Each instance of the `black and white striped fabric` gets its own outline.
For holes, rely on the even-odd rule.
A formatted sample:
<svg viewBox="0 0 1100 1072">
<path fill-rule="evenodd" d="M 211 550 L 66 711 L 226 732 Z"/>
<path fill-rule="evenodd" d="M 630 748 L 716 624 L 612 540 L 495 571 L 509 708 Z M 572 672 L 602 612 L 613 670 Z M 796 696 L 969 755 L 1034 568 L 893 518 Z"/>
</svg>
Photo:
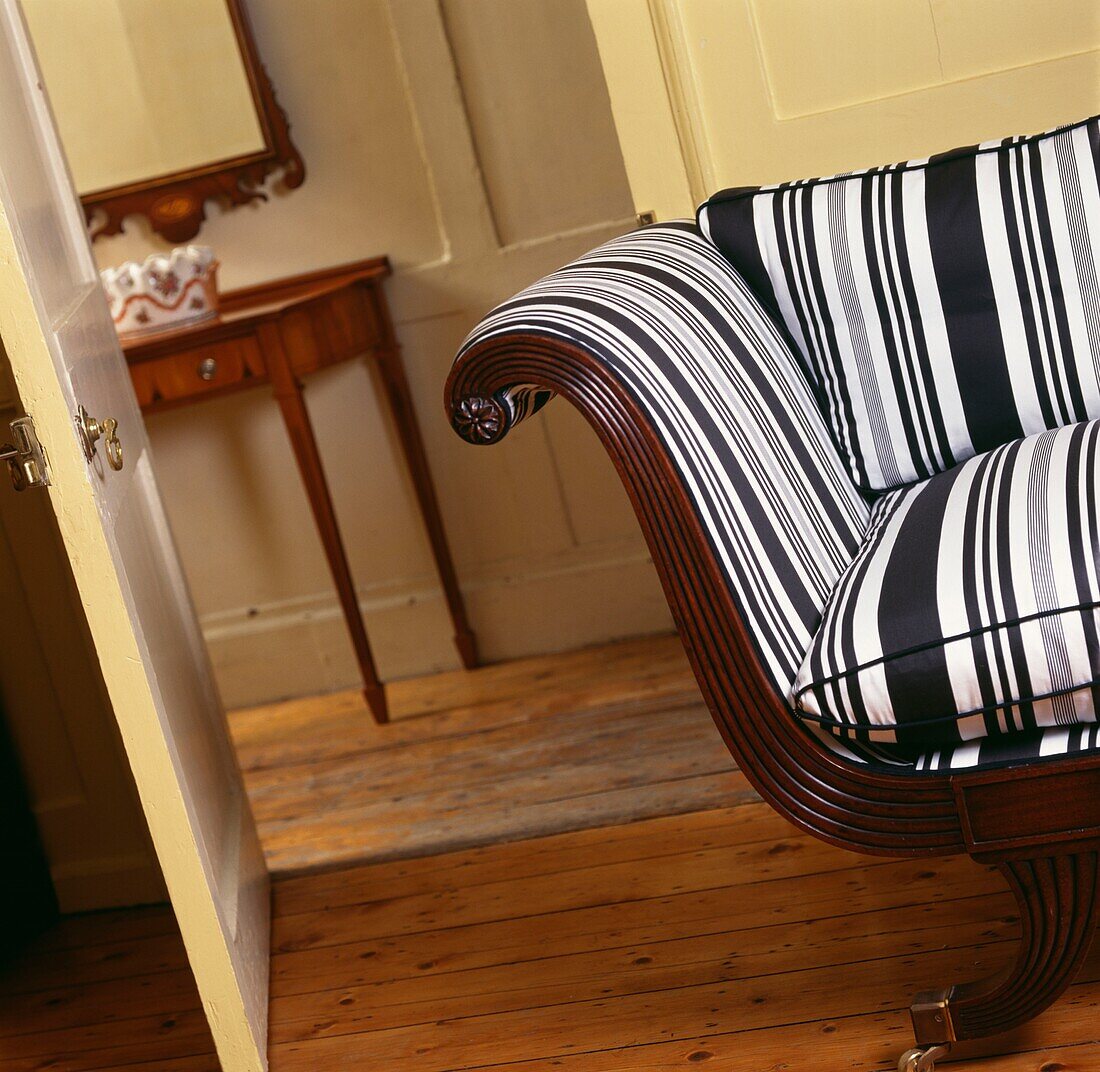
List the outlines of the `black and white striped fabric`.
<svg viewBox="0 0 1100 1072">
<path fill-rule="evenodd" d="M 1096 723 L 1100 676 L 1100 421 L 1089 421 L 1015 441 L 914 486 L 888 494 L 876 503 L 863 547 L 835 589 L 791 693 L 799 716 L 835 729 L 856 729 L 866 739 L 922 746 Z"/>
<path fill-rule="evenodd" d="M 806 727 L 821 744 L 848 762 L 861 763 L 886 769 L 895 774 L 924 774 L 1003 767 L 1024 763 L 1036 763 L 1100 750 L 1100 725 L 1047 728 L 978 739 L 964 743 L 936 748 L 916 749 L 843 738 L 817 724 L 805 723 Z"/>
<path fill-rule="evenodd" d="M 678 222 L 645 228 L 608 243 L 529 288 L 491 312 L 469 335 L 460 353 L 494 336 L 517 333 L 563 339 L 582 347 L 604 362 L 639 402 L 676 462 L 763 664 L 781 697 L 788 695 L 830 593 L 856 553 L 868 524 L 871 508 L 852 486 L 796 359 L 779 330 L 736 271 L 692 223 Z M 1022 734 L 955 749 L 909 752 L 867 741 L 842 739 L 818 724 L 802 726 L 850 762 L 887 766 L 895 772 L 912 773 L 981 766 L 1098 747 L 1094 738 Z"/>
<path fill-rule="evenodd" d="M 1044 430 L 1100 416 L 1100 126 L 1096 117 L 1040 136 L 1014 138 L 861 172 L 765 187 L 726 190 L 710 198 L 699 210 L 700 225 L 786 325 L 811 375 L 853 478 L 862 489 L 887 490 L 922 479 L 999 445 Z"/>
<path fill-rule="evenodd" d="M 505 406 L 509 428 L 537 412 L 553 397 L 553 392 L 533 385 L 518 385 L 501 392 L 500 396 Z"/>
</svg>

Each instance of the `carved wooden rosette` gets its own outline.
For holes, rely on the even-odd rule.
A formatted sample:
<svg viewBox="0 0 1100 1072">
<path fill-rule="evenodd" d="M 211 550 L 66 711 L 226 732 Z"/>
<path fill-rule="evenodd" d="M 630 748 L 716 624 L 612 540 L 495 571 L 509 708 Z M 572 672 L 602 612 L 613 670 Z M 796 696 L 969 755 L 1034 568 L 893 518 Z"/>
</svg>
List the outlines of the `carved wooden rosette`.
<svg viewBox="0 0 1100 1072">
<path fill-rule="evenodd" d="M 1029 1019 L 1053 1002 L 1070 982 L 1096 925 L 1096 848 L 1100 848 L 1100 757 L 1075 758 L 996 771 L 912 775 L 843 761 L 802 730 L 770 682 L 736 608 L 680 476 L 644 412 L 604 364 L 580 347 L 537 335 L 512 334 L 492 338 L 466 352 L 451 371 L 445 398 L 456 431 L 470 442 L 496 443 L 509 429 L 478 418 L 488 401 L 514 384 L 532 384 L 552 389 L 577 407 L 600 436 L 630 496 L 704 697 L 733 758 L 761 795 L 792 822 L 832 844 L 860 852 L 897 856 L 931 856 L 968 852 L 981 861 L 997 863 L 1008 876 L 1026 923 L 1019 962 L 1004 980 L 947 989 L 935 997 L 951 1025 L 952 1039 L 929 1038 L 928 1021 L 914 1018 L 921 1044 L 992 1034 Z M 1061 906 L 1072 914 L 1069 922 L 1056 928 L 1049 921 Z M 1042 862 L 1058 855 L 1076 862 L 1065 866 Z M 1079 795 L 1086 792 L 1091 802 L 1083 810 Z M 989 828 L 990 838 L 983 842 L 979 832 Z"/>
<path fill-rule="evenodd" d="M 505 435 L 510 426 L 507 407 L 499 398 L 470 396 L 463 398 L 456 403 L 452 412 L 452 423 L 455 430 L 462 439 L 474 445 L 485 445 L 497 442 Z"/>
</svg>

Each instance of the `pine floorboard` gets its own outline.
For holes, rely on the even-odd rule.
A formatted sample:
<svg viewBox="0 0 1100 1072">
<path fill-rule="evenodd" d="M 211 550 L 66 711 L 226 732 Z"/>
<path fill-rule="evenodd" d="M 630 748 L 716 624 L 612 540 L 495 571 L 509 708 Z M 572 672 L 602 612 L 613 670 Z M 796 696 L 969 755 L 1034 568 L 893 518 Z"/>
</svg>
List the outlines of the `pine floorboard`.
<svg viewBox="0 0 1100 1072">
<path fill-rule="evenodd" d="M 411 824 L 373 859 L 349 854 L 337 870 L 298 860 L 275 879 L 270 1072 L 467 1072 L 688 1072 L 693 1069 L 754 1072 L 890 1072 L 909 1040 L 906 1006 L 916 990 L 993 971 L 1009 959 L 1018 927 L 1013 902 L 995 873 L 964 858 L 909 862 L 856 856 L 809 839 L 747 794 L 729 802 L 606 825 L 585 820 L 608 812 L 574 810 L 578 828 L 529 837 L 486 843 L 479 837 L 453 851 L 425 853 Z M 154 908 L 67 918 L 0 973 L 0 1072 L 214 1072 L 218 1066 L 171 911 Z M 296 764 L 331 763 L 337 754 L 390 753 L 450 739 L 466 759 L 467 738 L 482 736 L 477 710 L 498 730 L 554 720 L 552 707 L 522 711 L 523 690 L 533 679 L 510 666 L 494 684 L 467 682 L 446 708 L 447 689 L 408 693 L 408 717 L 396 723 L 401 743 L 380 746 L 362 726 L 359 739 L 338 744 L 345 714 L 333 711 L 312 734 L 303 706 L 285 707 L 277 730 L 249 712 L 234 727 L 264 759 L 252 770 L 279 770 L 279 733 Z M 1031 1025 L 993 1042 L 970 1045 L 941 1067 L 966 1072 L 1096 1072 L 1100 1067 L 1100 948 L 1066 997 Z M 622 731 L 617 716 L 634 703 L 656 715 L 688 708 L 671 653 L 646 643 L 563 661 L 562 687 L 577 712 L 612 713 L 602 724 Z M 431 758 L 410 754 L 410 777 L 427 776 Z M 618 659 L 622 688 L 610 686 L 599 668 Z M 649 673 L 644 688 L 628 681 L 631 665 Z"/>
<path fill-rule="evenodd" d="M 390 684 L 391 725 L 374 726 L 358 691 L 284 702 L 231 714 L 230 724 L 270 870 L 281 874 L 342 867 L 358 862 L 426 855 L 729 805 L 758 798 L 733 764 L 702 701 L 678 639 L 665 636 L 539 657 Z"/>
</svg>

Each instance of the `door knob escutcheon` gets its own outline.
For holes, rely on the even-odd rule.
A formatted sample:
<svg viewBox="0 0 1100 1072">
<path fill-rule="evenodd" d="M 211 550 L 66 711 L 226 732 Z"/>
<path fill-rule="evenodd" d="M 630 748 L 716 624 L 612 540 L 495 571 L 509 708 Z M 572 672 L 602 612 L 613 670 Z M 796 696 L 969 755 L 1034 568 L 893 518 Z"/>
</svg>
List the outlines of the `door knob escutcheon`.
<svg viewBox="0 0 1100 1072">
<path fill-rule="evenodd" d="M 89 415 L 84 406 L 80 404 L 75 419 L 78 431 L 86 458 L 91 461 L 97 453 L 97 441 L 103 437 L 108 463 L 113 470 L 120 471 L 124 464 L 123 447 L 117 434 L 118 422 L 113 418 L 106 418 L 101 422 Z"/>
</svg>

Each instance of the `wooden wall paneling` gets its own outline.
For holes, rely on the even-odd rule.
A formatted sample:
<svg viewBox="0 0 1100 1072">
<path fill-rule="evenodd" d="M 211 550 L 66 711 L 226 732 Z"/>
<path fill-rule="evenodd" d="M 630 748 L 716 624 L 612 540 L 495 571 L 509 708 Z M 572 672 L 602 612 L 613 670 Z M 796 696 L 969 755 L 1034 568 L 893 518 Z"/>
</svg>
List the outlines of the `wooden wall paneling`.
<svg viewBox="0 0 1100 1072">
<path fill-rule="evenodd" d="M 824 90 L 825 73 L 813 78 L 802 53 L 780 52 L 782 42 L 798 37 L 811 4 L 801 0 L 772 5 L 750 0 L 705 9 L 676 0 L 662 0 L 681 23 L 690 65 L 678 76 L 692 79 L 698 91 L 707 152 L 717 186 L 772 182 L 807 175 L 825 174 L 923 155 L 1009 134 L 1032 132 L 1095 113 L 1100 105 L 1100 60 L 1094 33 L 1083 38 L 1069 54 L 1049 59 L 1050 9 L 1035 4 L 1016 22 L 1025 51 L 995 59 L 972 29 L 977 18 L 986 32 L 1000 20 L 980 13 L 981 0 L 963 0 L 953 5 L 927 5 L 921 0 L 894 0 L 888 5 L 868 5 L 856 0 L 829 8 L 835 25 L 845 26 L 861 60 L 828 66 L 829 82 L 839 86 L 838 97 L 822 107 L 814 96 Z M 1086 0 L 1068 0 L 1058 5 L 1067 11 L 1097 10 Z M 970 22 L 967 33 L 941 21 L 951 7 L 957 10 L 956 23 Z M 953 70 L 943 51 L 954 43 L 959 57 Z M 819 55 L 820 34 L 803 42 Z M 723 41 L 723 49 L 706 49 L 704 39 Z M 866 56 L 877 49 L 878 61 L 870 67 Z M 907 66 L 918 53 L 923 56 L 919 67 Z M 961 62 L 963 52 L 972 58 L 968 65 Z"/>
<path fill-rule="evenodd" d="M 651 86 L 662 118 L 671 115 L 679 145 L 674 155 L 689 181 L 668 201 L 663 218 L 691 214 L 698 200 L 721 187 L 770 183 L 907 159 L 1010 134 L 1033 132 L 1100 111 L 1100 15 L 1092 0 L 1062 0 L 1052 5 L 990 0 L 841 0 L 825 6 L 813 0 L 735 0 L 723 4 L 664 0 L 589 0 L 636 203 L 653 188 L 663 160 L 669 158 L 669 139 L 640 125 L 630 114 L 630 102 L 640 87 Z M 657 60 L 639 57 L 636 69 L 622 63 L 620 38 L 645 34 L 646 20 L 657 43 Z"/>
<path fill-rule="evenodd" d="M 682 125 L 674 111 L 662 62 L 662 47 L 649 0 L 588 0 L 589 13 L 610 95 L 611 106 L 636 213 L 653 211 L 659 221 L 683 216 L 696 201 L 697 177 L 690 173 L 681 142 Z"/>
<path fill-rule="evenodd" d="M 466 112 L 497 231 L 503 246 L 536 239 L 631 214 L 628 190 L 594 38 L 576 31 L 588 20 L 583 0 L 443 0 L 442 10 Z"/>
<path fill-rule="evenodd" d="M 616 542 L 639 548 L 636 522 L 628 500 L 621 494 L 621 484 L 612 466 L 596 465 L 597 452 L 602 450 L 596 435 L 584 420 L 572 407 L 550 405 L 541 412 L 539 417 L 551 442 L 562 494 L 575 540 L 579 546 L 604 546 Z M 660 597 L 659 584 L 655 572 L 652 578 L 652 591 Z"/>
<path fill-rule="evenodd" d="M 490 194 L 493 184 L 479 169 L 478 121 L 470 119 L 470 100 L 478 100 L 500 67 L 471 86 L 462 76 L 472 70 L 471 39 L 479 20 L 490 16 L 478 5 L 440 4 L 433 0 L 419 0 L 390 7 L 397 40 L 423 142 L 425 163 L 433 177 L 456 172 L 464 178 L 438 200 L 442 232 L 447 235 L 451 260 L 422 273 L 415 280 L 396 277 L 391 297 L 404 346 L 414 397 L 430 397 L 446 372 L 447 359 L 477 314 L 569 259 L 571 251 L 586 248 L 631 226 L 626 199 L 614 201 L 622 215 L 610 221 L 572 216 L 581 226 L 563 236 L 545 219 L 538 239 L 508 244 L 506 234 L 498 236 Z M 448 449 L 443 425 L 425 421 L 424 431 L 433 461 L 438 456 L 445 511 L 448 498 L 457 506 L 447 527 L 454 530 L 460 567 L 471 569 L 475 585 L 487 572 L 477 561 L 540 559 L 547 565 L 576 546 L 576 526 L 569 514 L 553 440 L 536 428 L 518 444 L 523 456 L 498 466 L 469 452 Z M 430 311 L 440 296 L 461 295 L 461 305 L 454 309 L 450 348 L 433 344 L 442 327 Z M 497 496 L 505 531 L 485 526 L 482 511 L 470 511 L 469 502 Z M 528 3 L 524 12 L 510 14 L 515 33 L 548 17 L 551 5 Z M 420 365 L 408 356 L 429 350 L 436 355 L 429 367 Z M 594 450 L 587 458 L 593 467 L 604 464 Z M 463 546 L 481 548 L 480 555 L 463 554 Z M 497 127 L 491 135 L 501 140 L 505 128 Z"/>
</svg>

